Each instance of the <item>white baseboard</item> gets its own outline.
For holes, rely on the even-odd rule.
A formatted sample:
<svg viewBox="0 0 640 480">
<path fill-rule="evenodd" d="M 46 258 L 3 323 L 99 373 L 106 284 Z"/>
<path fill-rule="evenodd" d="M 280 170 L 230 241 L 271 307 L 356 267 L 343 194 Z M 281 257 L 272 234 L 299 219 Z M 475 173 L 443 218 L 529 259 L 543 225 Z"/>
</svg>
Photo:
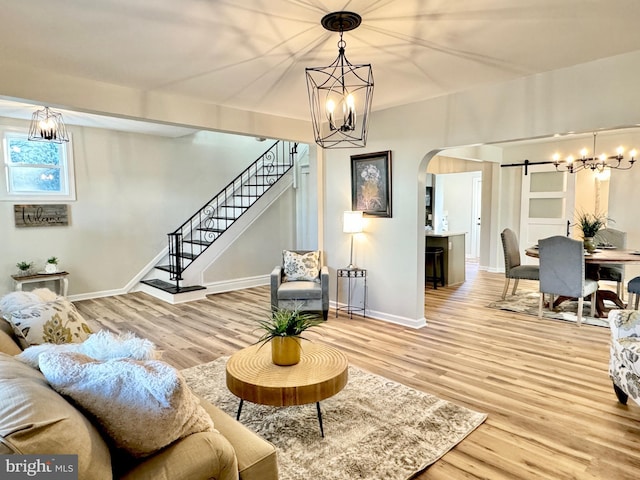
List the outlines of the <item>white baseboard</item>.
<svg viewBox="0 0 640 480">
<path fill-rule="evenodd" d="M 74 301 L 78 301 L 87 300 L 95 298 L 101 298 L 119 295 L 125 294 L 129 292 L 129 290 L 125 288 L 125 289 L 110 290 L 86 293 L 73 295 L 68 296 L 68 299 L 73 302 Z"/>
<path fill-rule="evenodd" d="M 270 281 L 270 274 L 257 276 L 214 282 L 203 285 L 207 290 L 207 294 L 214 294 L 254 287 L 268 285 Z"/>
<path fill-rule="evenodd" d="M 78 301 L 120 295 L 137 291 L 142 291 L 162 300 L 172 304 L 181 303 L 202 299 L 207 295 L 221 293 L 260 286 L 269 284 L 270 278 L 269 274 L 258 276 L 227 280 L 212 283 L 204 285 L 205 289 L 187 293 L 180 294 L 177 298 L 172 294 L 164 292 L 162 290 L 143 284 L 139 283 L 133 288 L 128 285 L 122 289 L 86 293 L 82 294 L 72 295 L 68 297 L 70 301 Z"/>
<path fill-rule="evenodd" d="M 367 309 L 366 312 L 366 317 L 411 328 L 418 329 L 427 326 L 426 319 L 423 317 L 419 319 L 414 319 L 407 317 L 403 317 L 373 310 Z M 338 304 L 332 300 L 330 303 L 330 307 L 334 308 L 338 307 L 342 308 L 348 305 L 341 303 Z M 354 312 L 354 315 L 360 315 L 360 312 Z"/>
<path fill-rule="evenodd" d="M 490 273 L 500 273 L 504 274 L 506 272 L 505 271 L 504 267 L 496 268 L 498 267 L 489 267 L 483 266 L 485 267 L 481 267 L 478 269 L 486 271 Z"/>
</svg>

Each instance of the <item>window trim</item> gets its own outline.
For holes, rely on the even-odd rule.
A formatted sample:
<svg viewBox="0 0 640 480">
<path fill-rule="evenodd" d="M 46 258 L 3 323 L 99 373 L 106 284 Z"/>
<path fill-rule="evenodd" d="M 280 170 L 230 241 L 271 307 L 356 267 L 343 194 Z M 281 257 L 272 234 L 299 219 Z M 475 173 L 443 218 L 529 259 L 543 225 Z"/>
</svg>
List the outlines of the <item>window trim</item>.
<svg viewBox="0 0 640 480">
<path fill-rule="evenodd" d="M 65 154 L 62 159 L 66 164 L 64 167 L 60 166 L 60 174 L 67 187 L 67 193 L 55 193 L 37 192 L 32 194 L 18 193 L 12 193 L 9 191 L 8 164 L 8 148 L 7 135 L 20 136 L 28 137 L 27 133 L 22 129 L 4 127 L 0 129 L 0 134 L 2 138 L 2 161 L 0 167 L 0 201 L 9 202 L 49 202 L 72 201 L 76 201 L 75 178 L 75 173 L 73 153 L 73 143 L 72 134 L 69 132 L 69 142 L 63 145 Z"/>
</svg>

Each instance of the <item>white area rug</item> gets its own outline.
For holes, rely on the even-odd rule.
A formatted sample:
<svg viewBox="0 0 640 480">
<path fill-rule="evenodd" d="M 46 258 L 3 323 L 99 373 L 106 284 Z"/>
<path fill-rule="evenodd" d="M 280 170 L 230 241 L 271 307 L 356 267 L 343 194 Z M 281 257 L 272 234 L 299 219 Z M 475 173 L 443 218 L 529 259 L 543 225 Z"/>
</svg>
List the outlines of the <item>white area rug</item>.
<svg viewBox="0 0 640 480">
<path fill-rule="evenodd" d="M 431 465 L 468 435 L 486 419 L 486 414 L 476 412 L 384 378 L 350 366 L 348 383 L 344 389 L 333 397 L 321 402 L 325 437 L 321 438 L 315 404 L 292 407 L 271 407 L 245 402 L 240 421 L 276 446 L 281 480 L 349 480 L 356 479 L 379 480 L 404 480 Z M 227 358 L 223 357 L 209 363 L 183 370 L 183 374 L 193 390 L 235 418 L 240 399 L 229 392 L 225 383 L 225 366 Z"/>
<path fill-rule="evenodd" d="M 515 293 L 517 295 L 507 295 L 505 300 L 500 300 L 490 303 L 487 307 L 532 315 L 538 317 L 539 292 L 524 291 Z M 543 309 L 543 317 L 546 318 L 573 322 L 577 322 L 577 300 L 568 300 L 561 303 L 555 310 Z M 597 318 L 589 316 L 591 309 L 591 303 L 585 300 L 583 303 L 583 310 L 582 323 L 585 324 L 603 327 L 609 327 L 608 318 Z M 605 301 L 605 307 L 610 308 L 617 308 L 615 304 Z"/>
</svg>

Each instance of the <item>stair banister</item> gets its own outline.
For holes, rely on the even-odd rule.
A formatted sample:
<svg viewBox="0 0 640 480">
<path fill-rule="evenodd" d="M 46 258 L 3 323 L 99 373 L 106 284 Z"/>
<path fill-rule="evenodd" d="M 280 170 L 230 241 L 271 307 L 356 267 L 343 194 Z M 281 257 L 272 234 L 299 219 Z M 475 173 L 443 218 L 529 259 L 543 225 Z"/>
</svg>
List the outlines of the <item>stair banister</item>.
<svg viewBox="0 0 640 480">
<path fill-rule="evenodd" d="M 169 248 L 169 271 L 171 280 L 176 281 L 176 290 L 180 290 L 180 282 L 182 278 L 182 272 L 234 222 L 277 181 L 290 170 L 293 165 L 297 151 L 297 143 L 277 141 L 222 189 L 219 193 L 206 203 L 192 216 L 173 232 L 168 234 Z M 199 230 L 204 233 L 204 240 L 194 238 L 194 230 Z M 229 200 L 240 198 L 241 205 L 229 204 Z M 240 193 L 246 186 L 249 190 L 250 195 Z M 221 219 L 225 224 L 224 230 L 220 226 Z M 232 209 L 232 214 L 227 211 Z M 258 193 L 259 188 L 263 190 Z M 260 181 L 261 177 L 266 177 Z"/>
</svg>

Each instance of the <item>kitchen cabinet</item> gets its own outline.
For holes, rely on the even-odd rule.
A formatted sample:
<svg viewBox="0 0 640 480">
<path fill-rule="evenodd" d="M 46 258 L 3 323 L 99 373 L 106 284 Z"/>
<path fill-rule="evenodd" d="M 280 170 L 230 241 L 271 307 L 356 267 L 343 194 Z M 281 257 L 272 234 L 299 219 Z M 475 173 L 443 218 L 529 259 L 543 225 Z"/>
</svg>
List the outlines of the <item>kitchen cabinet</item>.
<svg viewBox="0 0 640 480">
<path fill-rule="evenodd" d="M 466 232 L 461 232 L 447 231 L 443 232 L 439 231 L 427 231 L 425 233 L 425 242 L 427 247 L 442 247 L 444 250 L 444 275 L 445 285 L 453 285 L 465 282 Z"/>
</svg>

